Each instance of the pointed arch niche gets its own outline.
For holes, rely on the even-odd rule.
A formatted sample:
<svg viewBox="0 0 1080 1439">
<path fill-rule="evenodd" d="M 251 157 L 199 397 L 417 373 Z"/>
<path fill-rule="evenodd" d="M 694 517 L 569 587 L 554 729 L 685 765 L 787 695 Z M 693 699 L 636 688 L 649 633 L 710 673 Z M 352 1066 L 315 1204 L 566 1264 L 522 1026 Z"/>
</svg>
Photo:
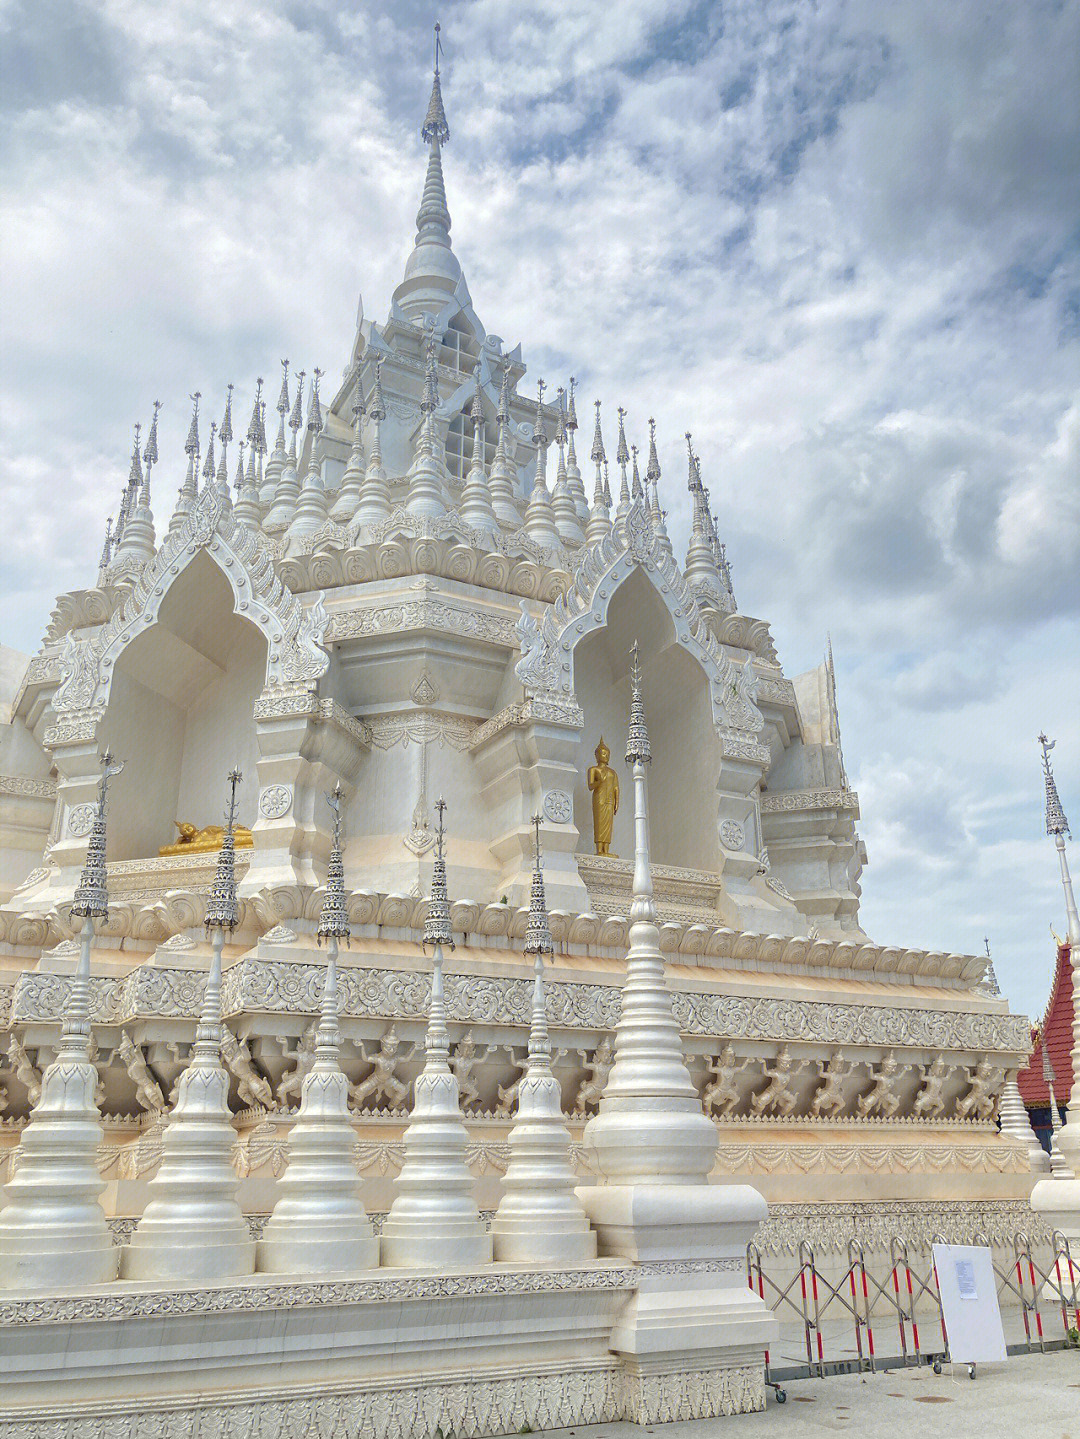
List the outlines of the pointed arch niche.
<svg viewBox="0 0 1080 1439">
<path fill-rule="evenodd" d="M 580 640 L 574 651 L 574 693 L 584 715 L 574 796 L 574 820 L 582 838 L 581 851 L 593 854 L 592 807 L 585 777 L 601 735 L 612 752 L 610 762 L 620 778 L 620 807 L 613 827 L 612 852 L 624 861 L 633 859 L 633 783 L 624 758 L 630 700 L 630 647 L 637 639 L 643 675 L 643 694 L 653 757 L 648 776 L 651 854 L 654 863 L 719 873 L 721 859 L 717 828 L 717 781 L 721 764 L 720 744 L 713 722 L 708 678 L 697 661 L 678 644 L 672 620 L 662 599 L 639 567 L 635 567 L 611 597 L 605 624 Z"/>
<path fill-rule="evenodd" d="M 267 673 L 267 644 L 258 626 L 235 612 L 233 590 L 219 567 L 203 549 L 175 578 L 161 601 L 154 624 L 131 640 L 116 660 L 107 709 L 99 732 L 125 762 L 124 780 L 110 795 L 108 842 L 110 861 L 150 857 L 177 839 L 176 820 L 201 826 L 222 823 L 226 773 L 237 764 L 249 782 L 241 786 L 239 821 L 250 828 L 256 820 L 258 748 L 253 710 Z"/>
</svg>

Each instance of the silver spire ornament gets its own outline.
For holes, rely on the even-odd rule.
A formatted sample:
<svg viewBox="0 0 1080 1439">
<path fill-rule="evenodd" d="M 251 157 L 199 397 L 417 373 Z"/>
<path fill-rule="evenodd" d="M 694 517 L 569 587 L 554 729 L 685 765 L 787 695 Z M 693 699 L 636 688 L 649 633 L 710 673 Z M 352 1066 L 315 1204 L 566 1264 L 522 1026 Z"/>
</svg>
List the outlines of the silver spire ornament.
<svg viewBox="0 0 1080 1439">
<path fill-rule="evenodd" d="M 117 762 L 107 748 L 101 757 L 102 773 L 99 784 L 97 810 L 90 835 L 85 863 L 70 912 L 72 916 L 108 919 L 108 906 L 106 858 L 106 820 L 107 792 L 109 780 L 120 773 L 124 767 L 123 762 Z"/>
<path fill-rule="evenodd" d="M 341 842 L 342 818 L 342 788 L 339 781 L 333 791 L 325 796 L 334 815 L 332 845 L 328 863 L 326 888 L 321 906 L 319 924 L 316 932 L 317 942 L 321 945 L 324 939 L 343 939 L 348 946 L 350 938 L 350 928 L 345 896 Z"/>
<path fill-rule="evenodd" d="M 444 815 L 447 805 L 440 797 L 435 806 L 438 816 L 436 835 L 436 846 L 430 896 L 424 924 L 423 943 L 425 949 L 429 946 L 441 946 L 454 949 L 447 885 L 444 845 L 445 834 Z"/>
<path fill-rule="evenodd" d="M 531 819 L 535 832 L 534 848 L 535 860 L 531 889 L 529 911 L 523 951 L 527 955 L 553 954 L 554 948 L 547 909 L 543 875 L 540 835 L 541 818 L 539 814 L 534 814 Z"/>
<path fill-rule="evenodd" d="M 1059 796 L 1049 757 L 1050 751 L 1056 746 L 1056 741 L 1050 741 L 1044 733 L 1040 733 L 1038 741 L 1042 748 L 1042 759 L 1044 776 L 1046 803 L 1046 833 L 1052 836 L 1063 835 L 1071 837 L 1071 832 Z"/>
<path fill-rule="evenodd" d="M 239 923 L 239 906 L 237 897 L 235 873 L 235 828 L 237 813 L 237 789 L 242 780 L 242 772 L 234 768 L 227 777 L 230 788 L 230 799 L 226 817 L 227 821 L 216 872 L 206 910 L 205 925 L 208 931 L 215 928 L 232 932 Z"/>
<path fill-rule="evenodd" d="M 645 718 L 641 687 L 641 675 L 638 657 L 638 644 L 636 640 L 631 648 L 632 662 L 630 675 L 632 690 L 631 706 L 625 760 L 628 765 L 651 762 L 651 753 Z"/>
</svg>

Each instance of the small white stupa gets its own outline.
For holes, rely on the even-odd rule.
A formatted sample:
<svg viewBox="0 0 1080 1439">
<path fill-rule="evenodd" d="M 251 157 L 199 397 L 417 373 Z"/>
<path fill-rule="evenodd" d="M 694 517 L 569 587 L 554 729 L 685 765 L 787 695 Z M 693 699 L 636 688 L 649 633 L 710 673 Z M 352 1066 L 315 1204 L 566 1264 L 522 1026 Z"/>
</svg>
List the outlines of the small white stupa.
<svg viewBox="0 0 1080 1439">
<path fill-rule="evenodd" d="M 229 1105 L 229 1076 L 221 1061 L 222 1014 L 221 995 L 223 936 L 237 927 L 239 914 L 234 867 L 234 833 L 240 772 L 234 769 L 229 775 L 230 799 L 227 822 L 205 922 L 213 931 L 211 964 L 204 994 L 203 1006 L 189 1063 L 179 1081 L 177 1099 L 163 1137 L 162 1161 L 149 1186 L 152 1196 L 121 1258 L 121 1276 L 130 1279 L 199 1281 L 253 1273 L 255 1265 L 255 1246 L 237 1199 L 239 1180 L 231 1158 L 236 1138 Z"/>
<path fill-rule="evenodd" d="M 97 809 L 82 875 L 70 913 L 83 918 L 80 953 L 64 1013 L 57 1054 L 42 1076 L 41 1094 L 21 1137 L 19 1164 L 5 1189 L 5 1204 L 0 1213 L 0 1289 L 43 1289 L 105 1283 L 116 1278 L 119 1257 L 99 1198 L 105 1187 L 97 1163 L 104 1132 L 95 1096 L 99 1077 L 91 1059 L 90 964 L 95 918 L 108 919 L 106 878 L 106 809 L 108 780 L 124 768 L 105 750 Z"/>
<path fill-rule="evenodd" d="M 345 899 L 341 845 L 341 783 L 326 798 L 334 813 L 333 843 L 317 935 L 328 942 L 328 955 L 313 1065 L 303 1081 L 299 1114 L 288 1140 L 289 1165 L 281 1181 L 281 1195 L 257 1245 L 257 1266 L 260 1271 L 308 1274 L 371 1268 L 379 1263 L 379 1245 L 362 1201 L 354 1154 L 356 1136 L 348 1106 L 349 1082 L 339 1063 L 339 1008 L 337 963 L 340 938 L 348 942 L 350 931 Z"/>
<path fill-rule="evenodd" d="M 463 1268 L 491 1262 L 492 1237 L 484 1228 L 474 1196 L 474 1180 L 465 1158 L 470 1138 L 461 1114 L 458 1082 L 449 1064 L 449 1047 L 443 979 L 443 948 L 453 949 L 444 852 L 444 800 L 435 805 L 439 816 L 431 894 L 424 929 L 424 946 L 433 946 L 433 969 L 424 1069 L 415 1081 L 412 1119 L 403 1136 L 406 1159 L 395 1183 L 396 1195 L 381 1232 L 381 1257 L 383 1266 Z"/>
<path fill-rule="evenodd" d="M 570 1158 L 571 1137 L 563 1115 L 560 1083 L 552 1070 L 543 981 L 544 956 L 554 954 L 545 897 L 540 842 L 540 815 L 531 817 L 536 830 L 534 871 L 524 952 L 536 956 L 527 1070 L 518 1087 L 516 1118 L 508 1139 L 510 1159 L 503 1181 L 503 1196 L 491 1225 L 496 1261 L 557 1264 L 589 1261 L 596 1256 L 596 1239 L 575 1189 L 577 1179 Z"/>
</svg>

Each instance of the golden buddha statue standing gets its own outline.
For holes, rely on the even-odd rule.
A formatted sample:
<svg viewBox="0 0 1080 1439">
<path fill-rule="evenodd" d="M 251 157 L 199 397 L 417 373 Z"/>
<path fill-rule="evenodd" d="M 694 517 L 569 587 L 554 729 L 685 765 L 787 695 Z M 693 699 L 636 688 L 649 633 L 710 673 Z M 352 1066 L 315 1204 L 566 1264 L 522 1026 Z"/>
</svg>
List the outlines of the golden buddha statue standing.
<svg viewBox="0 0 1080 1439">
<path fill-rule="evenodd" d="M 614 819 L 619 807 L 619 782 L 616 772 L 609 766 L 610 752 L 602 737 L 594 752 L 597 763 L 587 769 L 587 783 L 592 796 L 592 805 L 595 853 L 599 855 L 609 855 Z"/>
</svg>

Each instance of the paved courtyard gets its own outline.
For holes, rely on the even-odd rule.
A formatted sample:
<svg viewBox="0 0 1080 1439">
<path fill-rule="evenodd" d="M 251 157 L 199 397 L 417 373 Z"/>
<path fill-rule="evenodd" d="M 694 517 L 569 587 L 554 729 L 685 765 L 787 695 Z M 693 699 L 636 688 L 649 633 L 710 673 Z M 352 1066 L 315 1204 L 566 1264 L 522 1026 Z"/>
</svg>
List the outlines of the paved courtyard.
<svg viewBox="0 0 1080 1439">
<path fill-rule="evenodd" d="M 864 1439 L 920 1439 L 924 1436 L 964 1439 L 1080 1439 L 1080 1351 L 1071 1350 L 1011 1357 L 1006 1363 L 983 1367 L 972 1382 L 964 1365 L 935 1376 L 929 1367 L 786 1382 L 787 1402 L 781 1406 L 770 1396 L 765 1412 L 740 1417 L 642 1429 L 624 1422 L 550 1432 L 549 1439 L 641 1439 L 643 1432 L 659 1439 L 798 1439 L 849 1431 Z"/>
</svg>

